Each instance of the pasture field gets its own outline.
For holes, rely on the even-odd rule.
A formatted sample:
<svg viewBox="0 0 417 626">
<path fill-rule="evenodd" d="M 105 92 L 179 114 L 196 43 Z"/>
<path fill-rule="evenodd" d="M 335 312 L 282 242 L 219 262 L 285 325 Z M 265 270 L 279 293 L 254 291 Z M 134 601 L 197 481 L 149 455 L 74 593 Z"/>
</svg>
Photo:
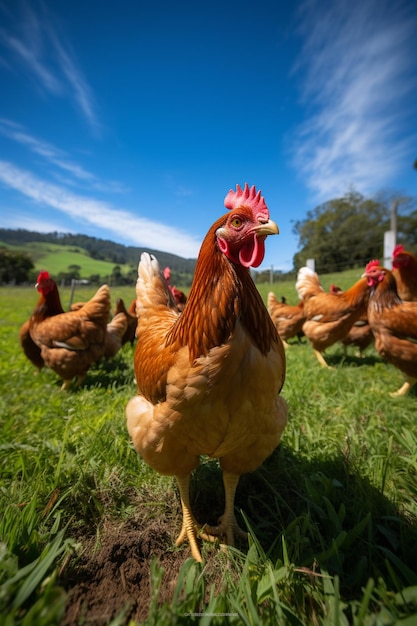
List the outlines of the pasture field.
<svg viewBox="0 0 417 626">
<path fill-rule="evenodd" d="M 249 528 L 249 543 L 225 549 L 216 544 L 203 544 L 203 564 L 193 562 L 187 545 L 177 548 L 173 545 L 181 524 L 180 504 L 174 478 L 158 476 L 137 456 L 127 434 L 124 413 L 127 401 L 134 395 L 133 348 L 127 344 L 114 359 L 92 366 L 83 386 L 63 394 L 58 377 L 48 369 L 38 374 L 19 348 L 18 329 L 33 311 L 38 295 L 33 288 L 4 288 L 0 288 L 1 411 L 0 431 L 0 623 L 9 626 L 121 626 L 220 625 L 339 626 L 411 626 L 417 623 L 417 390 L 404 397 L 391 398 L 388 393 L 401 387 L 402 374 L 379 357 L 371 346 L 362 359 L 336 345 L 326 355 L 334 369 L 321 369 L 307 341 L 292 343 L 287 352 L 287 379 L 282 393 L 289 405 L 289 421 L 279 447 L 257 472 L 241 477 L 235 505 L 240 524 Z M 204 458 L 192 481 L 192 505 L 199 523 L 215 523 L 224 502 L 218 463 Z M 346 289 L 359 278 L 360 273 L 322 278 L 326 289 L 332 282 Z M 297 300 L 293 284 L 279 283 L 272 287 L 277 296 L 285 295 L 292 304 Z M 135 290 L 115 287 L 111 298 L 123 297 L 128 305 Z M 95 291 L 94 287 L 78 288 L 73 300 L 87 300 Z M 61 289 L 62 303 L 66 308 L 70 289 Z M 272 286 L 260 286 L 264 298 Z"/>
</svg>

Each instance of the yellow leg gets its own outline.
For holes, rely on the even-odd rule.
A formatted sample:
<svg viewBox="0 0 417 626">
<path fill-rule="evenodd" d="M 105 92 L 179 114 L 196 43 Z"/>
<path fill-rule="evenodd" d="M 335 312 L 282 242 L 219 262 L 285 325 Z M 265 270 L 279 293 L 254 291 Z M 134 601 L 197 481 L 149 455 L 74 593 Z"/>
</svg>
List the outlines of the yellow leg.
<svg viewBox="0 0 417 626">
<path fill-rule="evenodd" d="M 236 520 L 234 512 L 234 503 L 236 490 L 239 480 L 239 476 L 234 474 L 223 471 L 223 479 L 225 491 L 225 509 L 223 515 L 218 519 L 219 525 L 217 526 L 204 526 L 209 535 L 217 537 L 225 537 L 227 545 L 233 546 L 235 537 L 236 536 L 247 539 L 247 533 L 240 528 Z"/>
<path fill-rule="evenodd" d="M 417 382 L 417 379 L 416 379 L 409 377 L 407 379 L 401 387 L 401 388 L 396 391 L 389 394 L 392 397 L 402 396 L 407 394 L 410 390 L 413 385 Z"/>
<path fill-rule="evenodd" d="M 318 361 L 319 361 L 320 365 L 329 369 L 333 369 L 332 367 L 328 365 L 323 356 L 322 353 L 317 350 L 314 350 L 314 352 Z"/>
<path fill-rule="evenodd" d="M 193 557 L 197 562 L 202 562 L 202 558 L 200 550 L 198 546 L 196 537 L 197 525 L 195 520 L 192 514 L 189 496 L 190 478 L 190 474 L 186 474 L 188 475 L 176 476 L 179 489 L 183 516 L 183 521 L 182 528 L 176 542 L 177 546 L 181 545 L 188 539 Z"/>
</svg>

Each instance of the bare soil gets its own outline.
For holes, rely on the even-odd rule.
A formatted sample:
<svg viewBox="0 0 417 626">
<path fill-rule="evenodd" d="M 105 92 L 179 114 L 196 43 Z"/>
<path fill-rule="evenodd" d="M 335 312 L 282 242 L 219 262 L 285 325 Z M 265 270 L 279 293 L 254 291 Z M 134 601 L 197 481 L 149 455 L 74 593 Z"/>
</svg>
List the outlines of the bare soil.
<svg viewBox="0 0 417 626">
<path fill-rule="evenodd" d="M 146 619 L 151 596 L 150 573 L 150 563 L 156 556 L 165 571 L 162 589 L 161 601 L 167 600 L 174 589 L 177 576 L 182 563 L 189 555 L 186 549 L 176 552 L 171 550 L 171 539 L 165 522 L 155 521 L 142 530 L 130 524 L 121 526 L 110 525 L 103 531 L 100 541 L 100 548 L 96 551 L 93 546 L 86 550 L 80 561 L 63 582 L 68 592 L 68 598 L 62 626 L 73 626 L 84 623 L 93 626 L 105 626 L 124 610 L 124 624 L 132 619 L 140 623 Z"/>
<path fill-rule="evenodd" d="M 95 536 L 79 538 L 81 555 L 73 557 L 60 576 L 60 583 L 68 595 L 64 617 L 59 626 L 106 626 L 123 612 L 123 617 L 120 622 L 121 626 L 133 620 L 139 624 L 146 620 L 152 595 L 151 582 L 151 563 L 156 558 L 164 571 L 158 602 L 161 604 L 170 600 L 176 587 L 180 568 L 192 556 L 187 542 L 179 548 L 175 548 L 175 540 L 180 530 L 182 521 L 179 497 L 173 492 L 169 492 L 162 511 L 159 505 L 138 502 L 135 518 L 124 521 L 108 520 L 99 533 L 99 539 Z M 216 589 L 221 588 L 223 575 L 218 558 L 219 544 L 211 545 L 205 552 L 204 572 L 207 588 L 214 584 Z M 207 501 L 200 503 L 194 499 L 193 510 L 198 520 L 204 519 L 207 523 L 214 523 L 222 511 L 216 510 L 216 506 L 207 508 Z M 218 504 L 222 506 L 222 497 Z"/>
</svg>

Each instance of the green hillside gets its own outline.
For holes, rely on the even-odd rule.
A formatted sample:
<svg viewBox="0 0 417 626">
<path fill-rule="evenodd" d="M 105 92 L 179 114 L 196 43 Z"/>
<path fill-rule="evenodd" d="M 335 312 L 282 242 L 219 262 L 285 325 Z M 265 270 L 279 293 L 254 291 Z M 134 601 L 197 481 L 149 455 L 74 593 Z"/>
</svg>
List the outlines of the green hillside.
<svg viewBox="0 0 417 626">
<path fill-rule="evenodd" d="M 108 261 L 103 261 L 94 259 L 89 256 L 86 250 L 78 247 L 74 247 L 42 242 L 33 242 L 23 243 L 17 246 L 0 241 L 0 246 L 15 252 L 25 252 L 32 260 L 35 266 L 35 271 L 47 270 L 53 275 L 57 276 L 58 274 L 67 272 L 69 267 L 74 265 L 79 267 L 79 273 L 81 278 L 88 279 L 91 275 L 110 276 L 116 264 Z M 125 274 L 134 267 L 128 264 L 124 264 L 120 266 L 122 274 Z"/>
</svg>

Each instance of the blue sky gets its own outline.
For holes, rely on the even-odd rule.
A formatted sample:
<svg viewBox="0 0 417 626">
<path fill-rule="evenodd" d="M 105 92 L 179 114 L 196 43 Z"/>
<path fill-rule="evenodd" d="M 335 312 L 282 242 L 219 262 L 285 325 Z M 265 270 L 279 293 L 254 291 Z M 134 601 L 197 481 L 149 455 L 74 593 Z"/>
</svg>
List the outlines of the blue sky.
<svg viewBox="0 0 417 626">
<path fill-rule="evenodd" d="M 291 269 L 298 242 L 292 231 L 293 223 L 323 201 L 343 196 L 352 186 L 362 194 L 393 193 L 417 196 L 417 173 L 412 166 L 417 156 L 417 4 L 411 0 L 314 0 L 283 2 L 275 0 L 190 2 L 186 1 L 98 0 L 0 0 L 0 224 L 7 228 L 81 233 L 126 244 L 164 250 L 189 258 L 196 257 L 204 235 L 215 220 L 226 211 L 223 201 L 229 189 L 246 182 L 261 189 L 272 217 L 280 227 L 280 236 L 268 238 L 265 260 L 261 268 Z"/>
</svg>

